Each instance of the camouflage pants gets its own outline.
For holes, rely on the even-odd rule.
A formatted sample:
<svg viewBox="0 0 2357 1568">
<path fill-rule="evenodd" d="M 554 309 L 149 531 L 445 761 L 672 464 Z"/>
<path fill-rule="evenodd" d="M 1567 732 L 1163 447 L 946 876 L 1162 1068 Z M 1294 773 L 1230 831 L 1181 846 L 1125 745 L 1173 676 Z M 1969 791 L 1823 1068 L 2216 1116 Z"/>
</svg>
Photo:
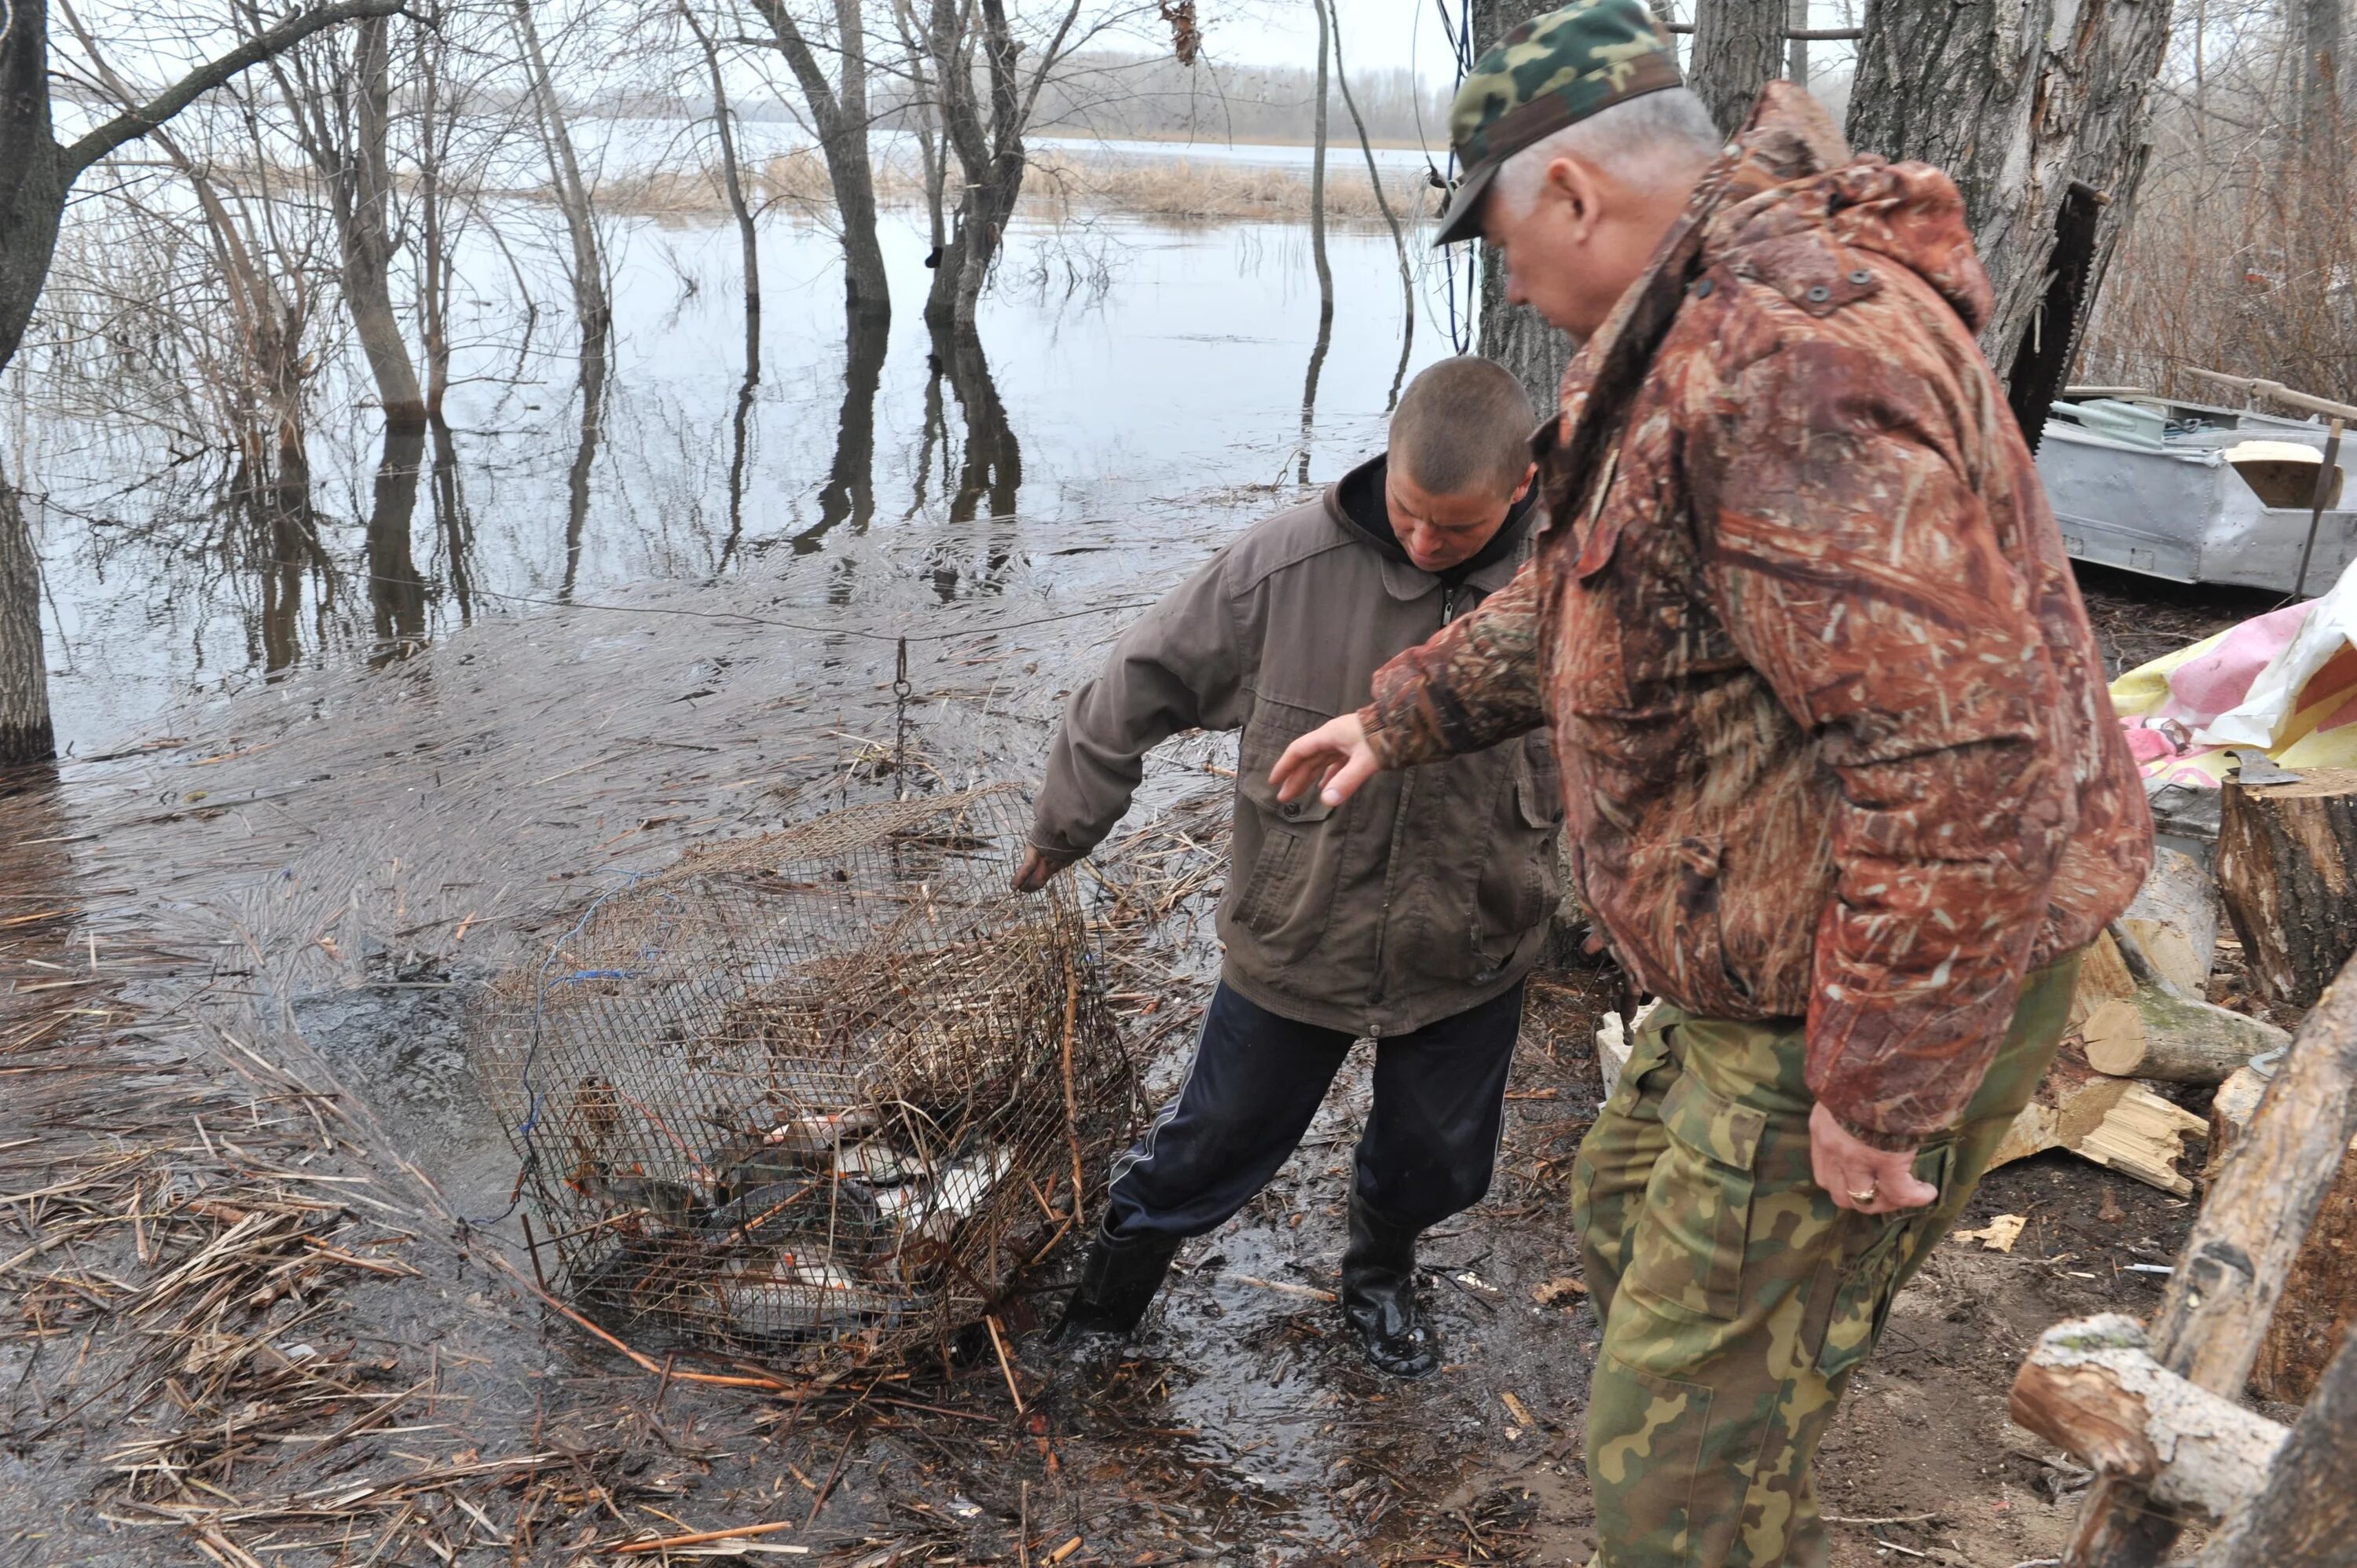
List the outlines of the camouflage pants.
<svg viewBox="0 0 2357 1568">
<path fill-rule="evenodd" d="M 1801 1028 L 1690 1017 L 1663 1004 L 1639 1033 L 1619 1085 L 1582 1145 L 1573 1181 L 1587 1282 L 1605 1328 L 1588 1409 L 1587 1459 L 1600 1542 L 1597 1568 L 1822 1568 L 1829 1551 L 1813 1495 L 1811 1463 L 1851 1372 L 1871 1351 L 1897 1292 L 1953 1222 L 2059 1047 L 2078 966 L 2075 955 L 2029 976 L 2002 1048 L 1960 1127 L 1922 1147 L 1914 1168 L 1942 1194 L 1929 1209 L 1869 1217 L 1837 1208 L 1813 1182 Z"/>
</svg>

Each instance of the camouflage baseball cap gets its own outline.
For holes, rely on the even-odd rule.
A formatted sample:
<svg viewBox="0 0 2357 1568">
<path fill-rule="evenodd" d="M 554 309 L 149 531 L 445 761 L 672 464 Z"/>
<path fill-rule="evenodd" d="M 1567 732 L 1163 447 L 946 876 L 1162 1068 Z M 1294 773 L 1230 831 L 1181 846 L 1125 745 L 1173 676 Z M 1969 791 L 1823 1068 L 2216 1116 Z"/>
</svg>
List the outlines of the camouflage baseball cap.
<svg viewBox="0 0 2357 1568">
<path fill-rule="evenodd" d="M 1642 0 L 1578 0 L 1521 24 L 1481 57 L 1455 95 L 1450 125 L 1453 150 L 1465 172 L 1449 202 L 1436 245 L 1478 237 L 1481 206 L 1498 169 L 1513 155 L 1560 130 L 1627 99 L 1684 84 L 1673 43 Z"/>
</svg>

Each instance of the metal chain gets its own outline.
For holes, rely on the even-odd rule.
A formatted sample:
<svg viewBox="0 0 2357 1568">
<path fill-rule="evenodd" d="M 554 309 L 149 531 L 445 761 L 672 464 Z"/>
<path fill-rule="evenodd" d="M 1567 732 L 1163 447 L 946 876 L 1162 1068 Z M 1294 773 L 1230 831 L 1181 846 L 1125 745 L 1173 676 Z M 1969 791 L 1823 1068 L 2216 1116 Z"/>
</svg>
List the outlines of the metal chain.
<svg viewBox="0 0 2357 1568">
<path fill-rule="evenodd" d="M 908 639 L 904 635 L 898 639 L 896 676 L 891 688 L 896 700 L 896 740 L 894 768 L 898 800 L 906 800 L 909 796 L 907 768 L 908 703 L 914 689 L 908 676 Z"/>
</svg>

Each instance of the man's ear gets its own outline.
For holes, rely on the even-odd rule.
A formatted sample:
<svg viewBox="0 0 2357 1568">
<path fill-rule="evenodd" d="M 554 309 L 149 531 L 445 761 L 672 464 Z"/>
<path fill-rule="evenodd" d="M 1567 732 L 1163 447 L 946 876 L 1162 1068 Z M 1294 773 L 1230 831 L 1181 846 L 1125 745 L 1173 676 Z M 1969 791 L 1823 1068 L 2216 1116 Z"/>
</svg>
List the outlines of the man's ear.
<svg viewBox="0 0 2357 1568">
<path fill-rule="evenodd" d="M 1566 205 L 1575 240 L 1584 241 L 1594 231 L 1600 219 L 1604 194 L 1602 183 L 1588 165 L 1572 156 L 1558 156 L 1548 165 L 1544 183 L 1549 192 Z"/>
<path fill-rule="evenodd" d="M 1537 476 L 1538 465 L 1534 462 L 1529 465 L 1523 477 L 1509 499 L 1509 506 L 1519 502 L 1528 494 Z"/>
</svg>

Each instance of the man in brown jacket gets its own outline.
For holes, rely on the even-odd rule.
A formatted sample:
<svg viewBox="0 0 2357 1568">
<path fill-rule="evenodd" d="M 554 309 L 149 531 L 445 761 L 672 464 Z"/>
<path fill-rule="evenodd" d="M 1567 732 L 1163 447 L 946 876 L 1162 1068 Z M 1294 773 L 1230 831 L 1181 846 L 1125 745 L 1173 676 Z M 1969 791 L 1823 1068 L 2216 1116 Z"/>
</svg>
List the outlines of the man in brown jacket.
<svg viewBox="0 0 2357 1568">
<path fill-rule="evenodd" d="M 1242 729 L 1230 875 L 1218 917 L 1223 970 L 1180 1092 L 1114 1167 L 1105 1216 L 1059 1335 L 1134 1328 L 1181 1241 L 1224 1223 L 1290 1155 L 1355 1039 L 1376 1041 L 1373 1102 L 1358 1148 L 1340 1294 L 1345 1318 L 1377 1367 L 1417 1376 L 1437 1362 L 1415 1298 L 1415 1236 L 1487 1192 L 1526 973 L 1557 899 L 1550 846 L 1561 811 L 1551 751 L 1543 734 L 1386 782 L 1343 807 L 1275 800 L 1267 772 L 1287 743 L 1359 702 L 1375 668 L 1472 608 L 1511 578 L 1528 544 L 1531 406 L 1518 383 L 1494 363 L 1463 357 L 1431 367 L 1409 386 L 1391 424 L 1389 453 L 1356 468 L 1322 496 L 1251 528 L 1120 639 L 1103 673 L 1074 694 L 1053 746 L 1020 886 L 1035 886 L 1098 843 L 1127 810 L 1146 751 L 1182 729 Z"/>
<path fill-rule="evenodd" d="M 1552 726 L 1564 760 L 1574 866 L 1587 902 L 1628 973 L 1663 1000 L 1585 1143 L 1573 1181 L 1587 1283 L 1604 1326 L 1587 1430 L 1602 1562 L 1613 1568 L 1825 1563 L 1810 1460 L 1853 1369 L 1869 1351 L 1899 1287 L 1950 1226 L 2058 1047 L 2080 951 L 2130 899 L 2147 868 L 2150 825 L 2056 526 L 1997 381 L 1974 343 L 1991 303 L 1954 187 L 1935 168 L 1850 156 L 1822 111 L 1791 84 L 1770 84 L 1743 136 L 1724 149 L 1641 0 L 1586 0 L 1517 28 L 1467 79 L 1451 130 L 1469 173 L 1443 240 L 1481 232 L 1504 251 L 1511 292 L 1582 340 L 1541 456 L 1548 530 L 1513 585 L 1376 674 L 1370 704 L 1295 744 L 1274 772 L 1280 798 L 1339 804 L 1367 781 Z"/>
</svg>

